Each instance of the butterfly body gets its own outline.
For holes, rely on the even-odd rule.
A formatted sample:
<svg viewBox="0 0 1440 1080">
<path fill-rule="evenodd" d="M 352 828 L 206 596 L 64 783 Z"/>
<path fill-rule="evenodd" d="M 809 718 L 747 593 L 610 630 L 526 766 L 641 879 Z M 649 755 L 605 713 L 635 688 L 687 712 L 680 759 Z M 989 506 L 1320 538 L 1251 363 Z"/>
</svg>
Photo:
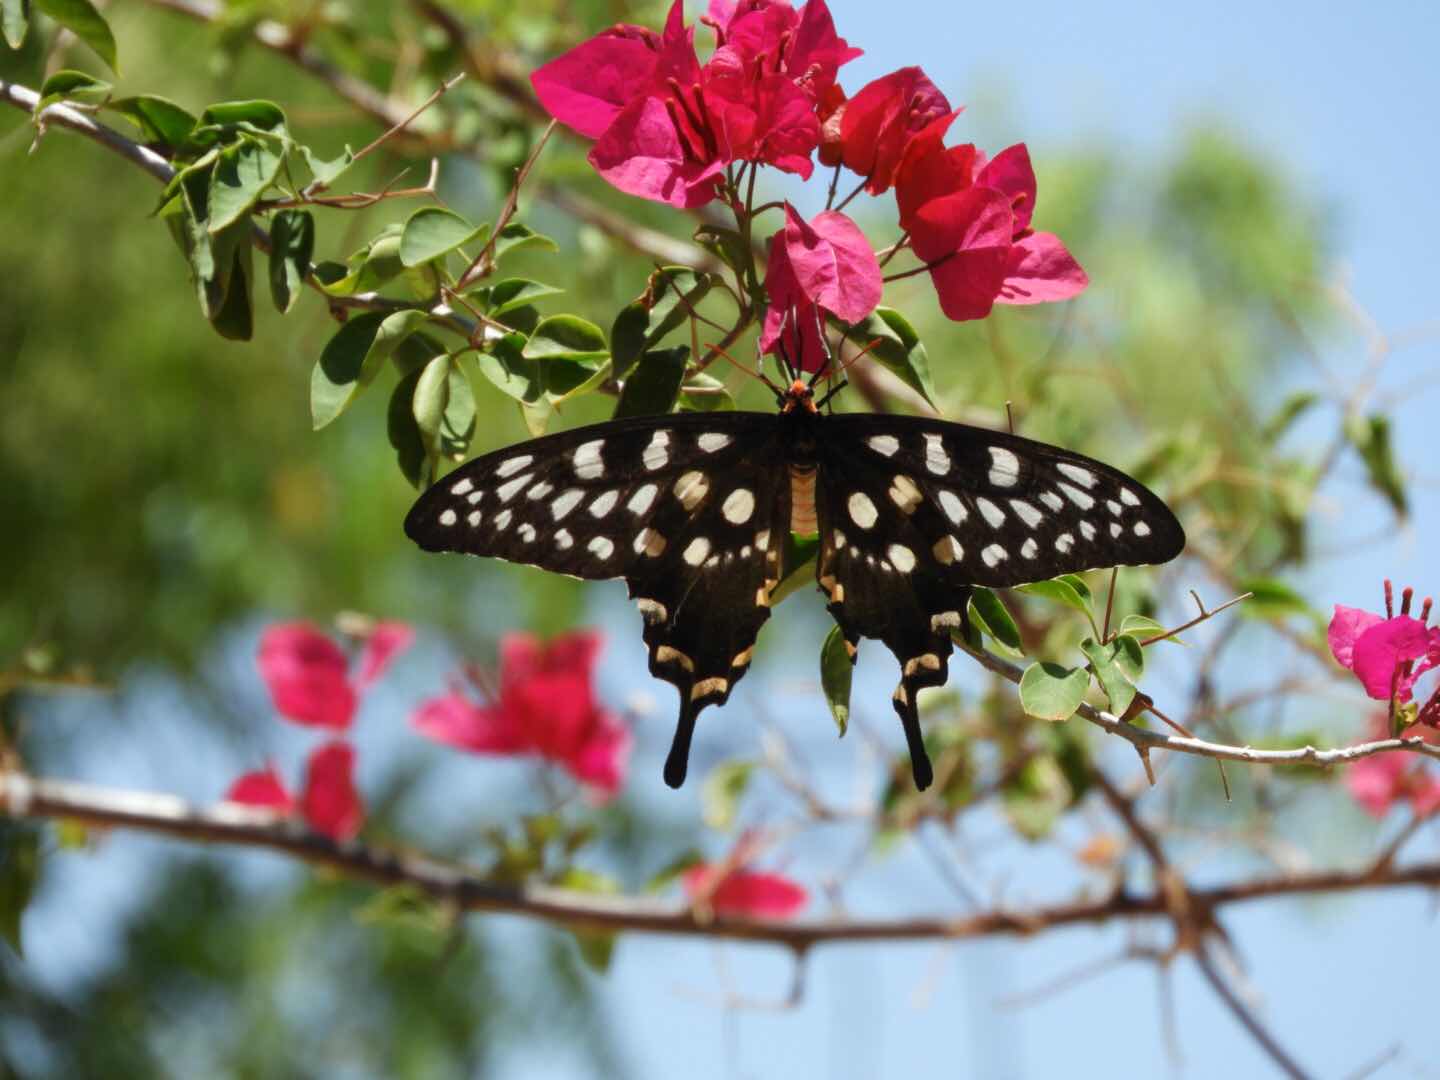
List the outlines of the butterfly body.
<svg viewBox="0 0 1440 1080">
<path fill-rule="evenodd" d="M 819 535 L 816 582 L 846 640 L 853 661 L 861 637 L 880 639 L 902 667 L 893 702 L 904 727 L 916 783 L 925 788 L 932 778 L 915 707 L 918 689 L 945 683 L 953 633 L 961 629 L 973 586 L 1008 586 L 1105 565 L 1167 562 L 1183 549 L 1184 532 L 1164 503 L 1131 478 L 1089 458 L 1013 435 L 925 418 L 820 412 L 799 381 L 779 397 L 779 413 L 715 412 L 628 418 L 550 435 L 494 452 L 462 465 L 421 496 L 406 519 L 405 531 L 421 548 L 503 558 L 586 579 L 623 577 L 643 616 L 650 671 L 680 690 L 680 715 L 664 778 L 674 787 L 683 782 L 696 717 L 708 705 L 723 704 L 746 670 L 781 577 L 786 531 Z"/>
</svg>

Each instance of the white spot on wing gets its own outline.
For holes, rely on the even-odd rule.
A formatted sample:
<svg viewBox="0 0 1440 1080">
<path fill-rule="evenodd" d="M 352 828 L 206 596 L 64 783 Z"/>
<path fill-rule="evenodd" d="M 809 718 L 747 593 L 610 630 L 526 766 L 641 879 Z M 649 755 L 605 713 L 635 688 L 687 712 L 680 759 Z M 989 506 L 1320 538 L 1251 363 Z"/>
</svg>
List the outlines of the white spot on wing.
<svg viewBox="0 0 1440 1080">
<path fill-rule="evenodd" d="M 993 503 L 987 499 L 980 497 L 974 501 L 977 507 L 988 524 L 993 528 L 1000 528 L 1006 519 L 1004 513 Z"/>
<path fill-rule="evenodd" d="M 482 500 L 484 493 L 481 491 L 477 490 L 467 496 L 466 500 L 469 504 L 474 505 L 478 504 Z"/>
<path fill-rule="evenodd" d="M 528 543 L 533 542 L 537 534 L 536 530 L 530 523 L 522 523 L 517 530 L 522 541 Z"/>
<path fill-rule="evenodd" d="M 1081 521 L 1079 527 L 1081 533 L 1085 540 L 1090 541 L 1094 539 L 1097 531 L 1094 525 L 1088 521 Z"/>
<path fill-rule="evenodd" d="M 894 455 L 899 450 L 899 441 L 895 436 L 886 434 L 870 436 L 866 441 L 871 449 L 887 458 Z"/>
<path fill-rule="evenodd" d="M 697 444 L 702 451 L 709 453 L 714 453 L 728 446 L 733 440 L 730 435 L 716 432 L 707 432 L 700 435 L 697 440 Z"/>
<path fill-rule="evenodd" d="M 1052 491 L 1044 491 L 1039 496 L 1040 501 L 1053 511 L 1059 512 L 1064 506 L 1064 501 L 1059 495 Z"/>
<path fill-rule="evenodd" d="M 551 504 L 552 515 L 557 522 L 561 520 L 575 508 L 584 497 L 584 492 L 577 488 L 571 488 L 556 497 Z"/>
<path fill-rule="evenodd" d="M 892 501 L 907 515 L 913 514 L 923 500 L 922 493 L 910 477 L 902 474 L 896 474 L 888 493 Z"/>
<path fill-rule="evenodd" d="M 851 494 L 847 502 L 847 506 L 850 516 L 855 523 L 862 528 L 869 529 L 873 527 L 878 519 L 878 512 L 874 504 L 865 493 L 857 491 Z"/>
<path fill-rule="evenodd" d="M 1039 510 L 1032 505 L 1022 500 L 1012 499 L 1009 504 L 1015 512 L 1028 527 L 1033 529 L 1043 520 L 1043 516 Z"/>
<path fill-rule="evenodd" d="M 958 525 L 964 522 L 968 515 L 967 509 L 961 499 L 955 494 L 947 489 L 939 492 L 939 501 L 946 515 L 954 524 Z"/>
<path fill-rule="evenodd" d="M 845 547 L 847 541 L 844 533 L 839 528 L 832 531 L 832 548 L 839 549 Z"/>
<path fill-rule="evenodd" d="M 1122 507 L 1118 501 L 1111 499 L 1107 499 L 1106 504 L 1107 508 L 1113 516 L 1119 517 L 1122 512 Z"/>
<path fill-rule="evenodd" d="M 770 530 L 766 529 L 756 534 L 755 541 L 755 545 L 756 549 L 763 553 L 767 551 L 770 538 Z"/>
<path fill-rule="evenodd" d="M 693 470 L 684 473 L 676 482 L 673 489 L 675 495 L 687 511 L 694 510 L 708 493 L 709 483 L 705 475 L 698 471 Z"/>
<path fill-rule="evenodd" d="M 458 496 L 463 496 L 472 490 L 474 485 L 469 478 L 464 478 L 453 485 L 450 489 L 451 494 Z"/>
<path fill-rule="evenodd" d="M 478 527 L 483 516 L 479 510 L 473 510 L 467 517 L 467 521 L 471 527 Z"/>
<path fill-rule="evenodd" d="M 634 542 L 634 551 L 638 554 L 643 553 L 651 557 L 658 557 L 665 549 L 667 542 L 663 536 L 650 527 L 643 529 L 638 533 Z"/>
<path fill-rule="evenodd" d="M 636 490 L 632 495 L 627 503 L 627 509 L 637 516 L 642 515 L 649 510 L 658 491 L 658 486 L 652 483 L 647 483 Z"/>
<path fill-rule="evenodd" d="M 1055 544 L 1056 549 L 1063 554 L 1071 552 L 1074 542 L 1073 535 L 1067 532 L 1062 534 L 1056 539 Z"/>
<path fill-rule="evenodd" d="M 1109 527 L 1111 538 L 1119 538 L 1122 532 L 1122 526 L 1117 522 L 1111 522 Z"/>
<path fill-rule="evenodd" d="M 538 500 L 543 498 L 553 490 L 553 486 L 547 482 L 542 481 L 529 489 L 526 494 L 526 497 L 531 500 Z"/>
<path fill-rule="evenodd" d="M 1021 554 L 1024 558 L 1031 559 L 1035 558 L 1038 552 L 1038 545 L 1033 538 L 1027 538 L 1024 542 L 1021 548 Z"/>
<path fill-rule="evenodd" d="M 495 470 L 497 477 L 508 477 L 527 467 L 533 460 L 532 455 L 521 455 L 504 461 Z"/>
<path fill-rule="evenodd" d="M 891 544 L 886 551 L 889 559 L 896 569 L 903 573 L 908 573 L 913 570 L 916 564 L 916 557 L 910 549 L 900 544 Z"/>
<path fill-rule="evenodd" d="M 609 490 L 599 495 L 593 500 L 588 509 L 590 514 L 596 518 L 602 518 L 612 510 L 619 501 L 619 492 L 615 490 Z"/>
<path fill-rule="evenodd" d="M 993 568 L 1006 559 L 1008 555 L 1004 548 L 997 544 L 991 544 L 984 548 L 981 553 L 982 559 L 988 567 Z"/>
<path fill-rule="evenodd" d="M 670 432 L 666 430 L 660 430 L 655 432 L 641 455 L 642 462 L 647 470 L 652 471 L 662 468 L 668 463 L 669 457 L 668 448 L 670 441 Z"/>
<path fill-rule="evenodd" d="M 1020 469 L 1018 457 L 1008 449 L 991 446 L 989 450 L 992 463 L 989 473 L 990 484 L 1000 487 L 1012 487 L 1018 482 Z"/>
<path fill-rule="evenodd" d="M 531 474 L 525 474 L 509 481 L 497 488 L 496 493 L 501 502 L 507 502 L 512 498 L 533 479 Z"/>
<path fill-rule="evenodd" d="M 945 475 L 949 472 L 951 465 L 951 459 L 944 447 L 942 437 L 937 434 L 926 434 L 924 438 L 926 443 L 925 456 L 926 468 L 935 475 Z"/>
<path fill-rule="evenodd" d="M 585 480 L 598 479 L 604 475 L 605 468 L 601 453 L 604 443 L 604 439 L 595 439 L 583 443 L 573 452 L 572 461 L 577 478 Z"/>
<path fill-rule="evenodd" d="M 614 543 L 604 536 L 598 536 L 591 539 L 587 545 L 587 549 L 594 554 L 602 561 L 609 559 L 614 551 Z"/>
<path fill-rule="evenodd" d="M 1151 534 L 1151 530 L 1147 523 L 1140 521 L 1135 524 L 1133 530 L 1135 534 L 1140 537 L 1146 537 Z"/>
<path fill-rule="evenodd" d="M 556 532 L 554 538 L 557 546 L 562 550 L 567 550 L 573 546 L 574 541 L 573 537 L 568 530 L 562 528 Z"/>
<path fill-rule="evenodd" d="M 455 510 L 446 508 L 439 516 L 438 520 L 441 525 L 446 527 L 454 525 L 458 519 L 458 515 Z"/>
<path fill-rule="evenodd" d="M 711 545 L 706 537 L 695 537 L 683 552 L 682 557 L 687 564 L 698 567 L 704 562 L 710 552 Z"/>
<path fill-rule="evenodd" d="M 963 559 L 963 548 L 953 536 L 946 535 L 934 544 L 932 548 L 932 553 L 939 562 L 945 565 L 950 565 L 954 562 Z"/>
<path fill-rule="evenodd" d="M 1062 462 L 1057 465 L 1057 469 L 1064 475 L 1087 488 L 1095 485 L 1097 481 L 1094 473 L 1089 469 L 1067 462 Z"/>
<path fill-rule="evenodd" d="M 513 516 L 511 511 L 507 509 L 498 514 L 494 520 L 494 525 L 496 529 L 503 529 L 507 528 L 511 521 Z"/>
<path fill-rule="evenodd" d="M 1140 500 L 1132 490 L 1122 487 L 1119 492 L 1121 501 L 1127 505 L 1132 506 L 1140 506 Z"/>
<path fill-rule="evenodd" d="M 738 488 L 727 497 L 722 505 L 722 512 L 724 516 L 731 524 L 740 525 L 748 521 L 754 512 L 755 504 L 754 496 L 748 489 Z"/>
<path fill-rule="evenodd" d="M 1093 507 L 1095 503 L 1094 498 L 1085 492 L 1065 482 L 1061 482 L 1059 486 L 1066 496 L 1078 507 L 1083 510 L 1087 510 Z"/>
</svg>

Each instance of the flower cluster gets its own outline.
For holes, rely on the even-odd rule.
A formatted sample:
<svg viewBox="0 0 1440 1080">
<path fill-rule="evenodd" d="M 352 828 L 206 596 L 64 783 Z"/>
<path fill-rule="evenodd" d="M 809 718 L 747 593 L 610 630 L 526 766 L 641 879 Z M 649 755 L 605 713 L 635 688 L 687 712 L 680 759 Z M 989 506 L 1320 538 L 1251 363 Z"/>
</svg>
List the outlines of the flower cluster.
<svg viewBox="0 0 1440 1080">
<path fill-rule="evenodd" d="M 1394 614 L 1392 586 L 1386 581 L 1386 616 L 1337 604 L 1328 629 L 1329 646 L 1336 661 L 1354 674 L 1371 698 L 1389 703 L 1392 712 L 1382 712 L 1375 718 L 1376 737 L 1385 738 L 1397 731 L 1435 741 L 1440 737 L 1440 679 L 1423 705 L 1416 700 L 1417 682 L 1440 666 L 1440 626 L 1427 626 L 1432 604 L 1428 598 L 1423 602 L 1418 619 L 1411 615 L 1413 590 L 1403 590 L 1400 614 Z M 1424 763 L 1402 753 L 1389 753 L 1362 759 L 1347 770 L 1347 787 L 1355 799 L 1375 816 L 1382 816 L 1398 801 L 1408 801 L 1416 814 L 1424 816 L 1440 809 L 1440 777 Z"/>
<path fill-rule="evenodd" d="M 755 833 L 747 831 L 739 839 L 730 854 L 721 862 L 696 864 L 687 869 L 681 877 L 681 885 L 691 903 L 705 908 L 717 915 L 758 919 L 788 919 L 799 913 L 808 903 L 808 893 L 804 887 L 781 874 L 749 869 L 749 865 L 760 849 L 760 838 Z"/>
<path fill-rule="evenodd" d="M 258 668 L 277 712 L 286 719 L 304 726 L 323 728 L 342 734 L 350 729 L 362 694 L 413 641 L 413 629 L 402 623 L 382 622 L 368 628 L 353 677 L 350 662 L 338 644 L 307 622 L 271 625 L 262 635 L 258 658 Z M 298 797 L 289 792 L 274 765 L 243 775 L 231 785 L 226 798 L 233 802 L 271 808 L 288 815 L 298 814 L 315 830 L 338 841 L 353 838 L 363 824 L 364 809 L 353 782 L 355 751 L 344 738 L 334 738 L 318 746 L 307 758 L 303 787 Z"/>
<path fill-rule="evenodd" d="M 599 800 L 612 798 L 623 785 L 631 744 L 631 735 L 621 721 L 597 702 L 593 685 L 594 665 L 603 643 L 600 634 L 582 632 L 566 635 L 545 643 L 528 634 L 508 634 L 501 640 L 499 690 L 490 703 L 477 702 L 458 684 L 447 693 L 423 702 L 412 717 L 414 727 L 429 738 L 473 753 L 489 755 L 534 755 L 564 768 Z M 480 685 L 483 681 L 472 672 L 471 683 Z"/>
<path fill-rule="evenodd" d="M 588 159 L 600 175 L 623 192 L 689 209 L 722 197 L 740 217 L 756 213 L 740 195 L 736 168 L 769 166 L 809 179 L 816 155 L 824 165 L 853 172 L 872 196 L 894 189 L 902 237 L 929 270 L 945 314 L 956 321 L 985 317 L 994 303 L 1025 304 L 1073 298 L 1089 280 L 1057 236 L 1032 229 L 1037 189 L 1026 148 L 1020 143 L 989 159 L 972 145 L 944 146 L 945 134 L 959 113 L 921 69 L 909 66 L 876 79 L 849 97 L 837 80 L 840 67 L 861 53 L 837 34 L 825 0 L 811 0 L 797 11 L 788 0 L 713 0 L 701 21 L 714 33 L 715 49 L 703 64 L 695 51 L 695 29 L 684 25 L 682 0 L 674 0 L 663 32 L 620 24 L 586 41 L 536 71 L 531 79 L 541 103 L 557 120 L 595 141 Z M 767 280 L 768 308 L 761 348 L 774 349 L 786 324 L 798 340 L 786 344 L 813 369 L 818 353 L 804 347 L 819 326 L 818 308 L 849 324 L 871 313 L 879 302 L 883 281 L 879 260 L 857 227 L 836 207 L 804 222 L 786 203 L 786 223 L 771 239 Z"/>
</svg>

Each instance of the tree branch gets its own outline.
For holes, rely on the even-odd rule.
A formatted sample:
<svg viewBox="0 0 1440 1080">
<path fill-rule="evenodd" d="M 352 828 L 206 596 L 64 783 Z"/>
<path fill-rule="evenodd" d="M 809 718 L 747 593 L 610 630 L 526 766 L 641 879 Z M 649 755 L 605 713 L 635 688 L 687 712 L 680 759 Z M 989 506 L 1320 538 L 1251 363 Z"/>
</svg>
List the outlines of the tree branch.
<svg viewBox="0 0 1440 1080">
<path fill-rule="evenodd" d="M 1007 934 L 1027 935 L 1054 927 L 1170 915 L 1170 900 L 1158 891 L 1139 896 L 1119 891 L 1101 900 L 1067 902 L 1014 910 L 995 910 L 959 917 L 920 917 L 885 920 L 840 919 L 803 922 L 703 918 L 685 907 L 639 897 L 600 896 L 533 884 L 512 885 L 491 881 L 480 871 L 458 867 L 425 854 L 376 847 L 357 842 L 336 843 L 270 811 L 228 803 L 198 808 L 175 796 L 32 778 L 18 772 L 0 772 L 0 813 L 17 818 L 69 820 L 92 826 L 130 829 L 195 842 L 268 849 L 382 885 L 410 884 L 438 901 L 466 911 L 519 914 L 568 927 L 604 931 L 627 931 L 768 942 L 800 951 L 822 943 L 975 938 Z M 1321 871 L 1192 890 L 1192 899 L 1205 910 L 1276 897 L 1379 888 L 1440 887 L 1440 860 L 1401 868 Z"/>
</svg>

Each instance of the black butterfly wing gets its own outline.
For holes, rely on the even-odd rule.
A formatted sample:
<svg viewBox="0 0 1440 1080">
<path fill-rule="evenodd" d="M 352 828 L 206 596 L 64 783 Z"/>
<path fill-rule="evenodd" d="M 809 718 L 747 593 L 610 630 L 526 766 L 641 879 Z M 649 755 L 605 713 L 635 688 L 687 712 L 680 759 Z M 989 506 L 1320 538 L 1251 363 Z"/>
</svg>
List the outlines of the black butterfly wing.
<svg viewBox="0 0 1440 1080">
<path fill-rule="evenodd" d="M 696 716 L 707 705 L 722 704 L 748 668 L 757 633 L 769 615 L 769 593 L 778 581 L 785 528 L 789 520 L 789 489 L 772 414 L 720 412 L 629 419 L 584 427 L 509 447 L 463 464 L 420 497 L 405 520 L 405 532 L 423 549 L 497 557 L 587 579 L 624 578 L 642 613 L 651 673 L 677 687 L 681 697 L 679 720 L 664 778 L 674 788 L 683 783 Z"/>
<path fill-rule="evenodd" d="M 927 787 L 932 775 L 921 737 L 915 698 L 919 689 L 946 682 L 952 631 L 962 627 L 972 586 L 1005 587 L 1101 566 L 1161 563 L 1177 556 L 1184 545 L 1184 531 L 1164 502 L 1130 477 L 1093 459 L 1022 437 L 924 418 L 847 414 L 823 419 L 815 504 L 822 540 L 816 578 L 829 598 L 828 608 L 853 648 L 862 636 L 881 640 L 895 654 L 903 674 L 893 700 L 904 727 L 918 787 Z"/>
</svg>

